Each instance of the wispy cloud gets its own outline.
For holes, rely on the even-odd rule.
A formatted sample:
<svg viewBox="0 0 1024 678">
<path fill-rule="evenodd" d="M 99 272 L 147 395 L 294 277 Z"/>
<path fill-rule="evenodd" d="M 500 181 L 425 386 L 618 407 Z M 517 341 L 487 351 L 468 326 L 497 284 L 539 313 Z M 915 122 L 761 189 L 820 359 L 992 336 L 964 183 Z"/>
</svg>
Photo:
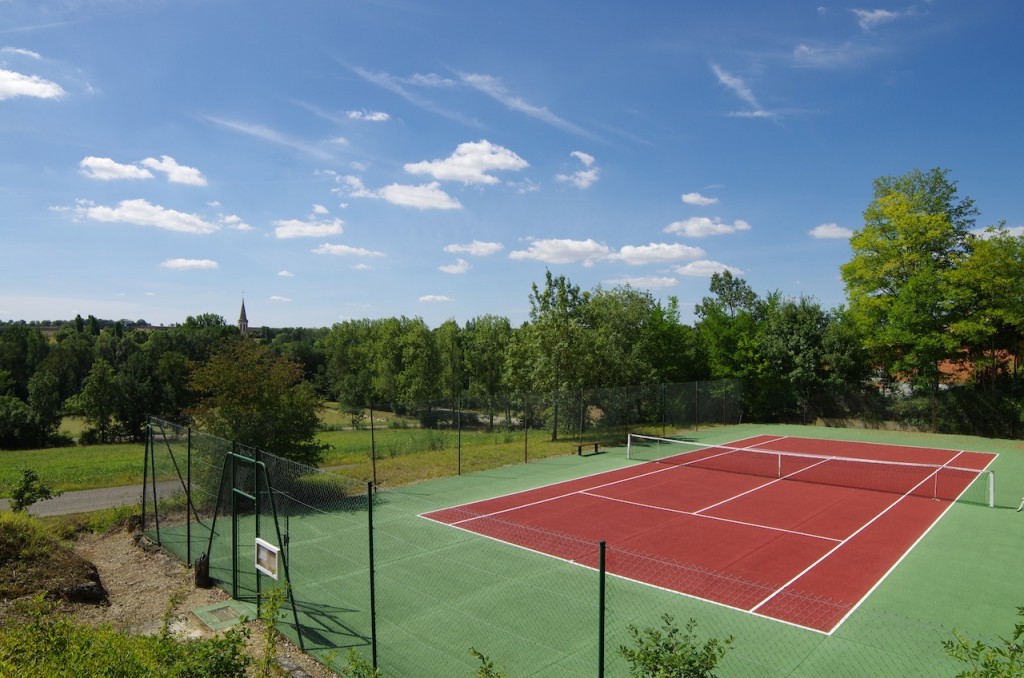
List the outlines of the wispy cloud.
<svg viewBox="0 0 1024 678">
<path fill-rule="evenodd" d="M 60 85 L 36 75 L 26 75 L 18 72 L 0 68 L 0 101 L 21 96 L 45 99 L 60 99 L 66 93 Z"/>
<path fill-rule="evenodd" d="M 504 247 L 501 243 L 491 242 L 486 242 L 475 240 L 468 244 L 454 244 L 448 245 L 443 248 L 445 252 L 456 254 L 462 253 L 477 256 L 489 256 L 501 251 Z"/>
<path fill-rule="evenodd" d="M 912 8 L 904 11 L 894 11 L 882 9 L 867 10 L 861 9 L 850 9 L 849 11 L 856 16 L 858 24 L 863 31 L 870 31 L 877 27 L 906 17 L 913 16 L 917 13 Z"/>
<path fill-rule="evenodd" d="M 477 142 L 462 142 L 448 158 L 404 164 L 404 170 L 411 174 L 427 174 L 438 180 L 460 181 L 466 184 L 497 184 L 500 180 L 487 172 L 496 171 L 518 171 L 529 166 L 525 160 L 509 149 L 493 144 L 485 139 Z"/>
<path fill-rule="evenodd" d="M 467 85 L 489 96 L 512 110 L 519 112 L 553 126 L 580 136 L 594 138 L 591 133 L 551 112 L 548 108 L 530 103 L 521 97 L 510 93 L 504 84 L 497 78 L 490 75 L 465 73 L 460 75 L 461 81 Z"/>
<path fill-rule="evenodd" d="M 425 303 L 443 303 L 455 301 L 453 299 L 444 295 L 430 295 L 424 295 L 419 297 L 419 301 Z"/>
<path fill-rule="evenodd" d="M 301 151 L 319 159 L 326 160 L 334 158 L 331 154 L 315 146 L 302 141 L 293 139 L 268 127 L 262 125 L 207 116 L 208 121 L 233 131 L 241 133 L 258 139 Z"/>
<path fill-rule="evenodd" d="M 743 79 L 726 71 L 717 64 L 711 62 L 711 67 L 719 83 L 731 91 L 751 108 L 749 110 L 733 112 L 729 115 L 736 117 L 761 118 L 774 118 L 775 114 L 763 108 L 751 89 L 747 85 Z"/>
<path fill-rule="evenodd" d="M 285 277 L 289 278 L 294 277 L 294 273 L 291 272 L 287 270 L 283 270 L 276 273 L 280 277 Z"/>
<path fill-rule="evenodd" d="M 368 189 L 359 178 L 349 175 L 338 179 L 341 186 L 338 190 L 351 198 L 380 199 L 396 205 L 421 209 L 461 209 L 463 205 L 459 201 L 443 191 L 437 181 L 426 184 L 416 185 L 391 184 L 380 189 Z"/>
<path fill-rule="evenodd" d="M 37 61 L 42 59 L 41 55 L 34 51 L 26 49 L 13 47 L 8 46 L 0 49 L 0 53 L 27 57 Z"/>
<path fill-rule="evenodd" d="M 293 300 L 290 298 L 278 295 L 273 295 L 269 297 L 270 301 L 277 303 L 287 303 Z"/>
<path fill-rule="evenodd" d="M 687 237 L 693 237 L 698 238 L 717 235 L 725 235 L 740 231 L 750 230 L 750 224 L 742 220 L 737 220 L 731 224 L 723 222 L 718 218 L 698 217 L 694 217 L 681 221 L 675 222 L 665 227 L 663 231 L 667 233 L 675 233 Z"/>
<path fill-rule="evenodd" d="M 219 267 L 217 262 L 209 259 L 195 259 L 175 258 L 163 261 L 160 265 L 163 268 L 175 270 L 211 270 Z"/>
<path fill-rule="evenodd" d="M 460 113 L 446 108 L 410 90 L 409 86 L 432 87 L 438 87 L 447 81 L 439 76 L 414 76 L 410 78 L 402 78 L 388 73 L 370 70 L 355 66 L 348 66 L 352 71 L 367 81 L 385 89 L 401 97 L 410 103 L 422 109 L 467 125 L 478 127 L 482 126 L 479 122 Z"/>
</svg>

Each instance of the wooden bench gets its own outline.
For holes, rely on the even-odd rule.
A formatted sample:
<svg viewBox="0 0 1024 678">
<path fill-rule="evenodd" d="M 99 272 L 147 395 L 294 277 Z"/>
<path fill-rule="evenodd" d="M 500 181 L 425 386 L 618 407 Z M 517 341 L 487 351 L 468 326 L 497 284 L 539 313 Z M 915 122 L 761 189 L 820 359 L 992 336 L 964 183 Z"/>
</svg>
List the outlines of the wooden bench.
<svg viewBox="0 0 1024 678">
<path fill-rule="evenodd" d="M 593 452 L 589 454 L 598 454 L 600 450 L 599 449 L 599 442 L 595 441 L 589 442 L 582 442 L 577 444 L 577 456 L 584 456 L 584 449 L 588 449 L 592 447 Z"/>
</svg>

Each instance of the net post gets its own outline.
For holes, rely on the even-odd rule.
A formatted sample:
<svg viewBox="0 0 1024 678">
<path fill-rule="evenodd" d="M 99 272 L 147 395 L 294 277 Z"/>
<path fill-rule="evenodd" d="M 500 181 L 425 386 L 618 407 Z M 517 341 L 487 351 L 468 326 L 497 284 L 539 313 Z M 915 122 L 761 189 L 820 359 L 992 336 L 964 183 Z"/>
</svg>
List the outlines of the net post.
<svg viewBox="0 0 1024 678">
<path fill-rule="evenodd" d="M 627 442 L 626 459 L 632 459 L 631 448 L 632 442 L 632 438 L 633 434 L 629 433 L 627 436 Z"/>
<path fill-rule="evenodd" d="M 603 540 L 599 542 L 599 572 L 598 621 L 598 669 L 597 674 L 598 678 L 603 678 L 604 674 L 605 652 L 605 612 L 606 590 L 606 542 Z"/>
<path fill-rule="evenodd" d="M 992 471 L 988 471 L 988 505 L 991 509 L 995 507 L 995 497 L 994 478 L 994 474 Z"/>
</svg>

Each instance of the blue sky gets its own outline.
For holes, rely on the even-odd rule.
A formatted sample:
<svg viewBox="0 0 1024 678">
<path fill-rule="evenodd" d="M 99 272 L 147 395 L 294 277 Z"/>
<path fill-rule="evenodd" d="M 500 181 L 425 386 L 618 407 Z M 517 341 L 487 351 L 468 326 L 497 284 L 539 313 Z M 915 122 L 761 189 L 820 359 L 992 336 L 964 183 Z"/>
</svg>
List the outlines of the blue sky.
<svg viewBox="0 0 1024 678">
<path fill-rule="evenodd" d="M 530 286 L 550 270 L 587 289 L 629 284 L 663 299 L 677 296 L 687 323 L 716 270 L 732 270 L 760 294 L 811 295 L 828 308 L 845 302 L 838 267 L 850 258 L 848 236 L 859 227 L 876 177 L 944 166 L 982 212 L 978 225 L 1024 226 L 1021 124 L 1024 5 L 1017 0 L 847 4 L 790 1 L 654 2 L 299 1 L 286 3 L 225 0 L 0 0 L 0 319 L 71 319 L 76 313 L 170 324 L 200 313 L 217 313 L 234 322 L 243 293 L 251 325 L 320 327 L 356 317 L 421 316 L 431 327 L 488 313 L 506 316 L 516 325 L 528 318 Z"/>
</svg>

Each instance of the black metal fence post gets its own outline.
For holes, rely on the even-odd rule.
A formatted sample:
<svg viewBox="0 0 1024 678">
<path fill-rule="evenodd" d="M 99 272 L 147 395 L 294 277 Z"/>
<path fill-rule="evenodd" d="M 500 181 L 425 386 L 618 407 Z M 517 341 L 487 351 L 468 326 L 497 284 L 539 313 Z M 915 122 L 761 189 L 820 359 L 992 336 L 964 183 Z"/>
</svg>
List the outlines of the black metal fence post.
<svg viewBox="0 0 1024 678">
<path fill-rule="evenodd" d="M 605 654 L 605 619 L 606 579 L 606 541 L 599 541 L 599 583 L 598 638 L 598 678 L 603 678 L 604 674 Z"/>
<path fill-rule="evenodd" d="M 372 666 L 375 671 L 378 667 L 377 652 L 376 613 L 375 580 L 374 548 L 373 503 L 374 484 L 368 481 L 367 486 L 368 539 L 369 559 L 370 612 L 371 632 L 371 644 Z"/>
</svg>

